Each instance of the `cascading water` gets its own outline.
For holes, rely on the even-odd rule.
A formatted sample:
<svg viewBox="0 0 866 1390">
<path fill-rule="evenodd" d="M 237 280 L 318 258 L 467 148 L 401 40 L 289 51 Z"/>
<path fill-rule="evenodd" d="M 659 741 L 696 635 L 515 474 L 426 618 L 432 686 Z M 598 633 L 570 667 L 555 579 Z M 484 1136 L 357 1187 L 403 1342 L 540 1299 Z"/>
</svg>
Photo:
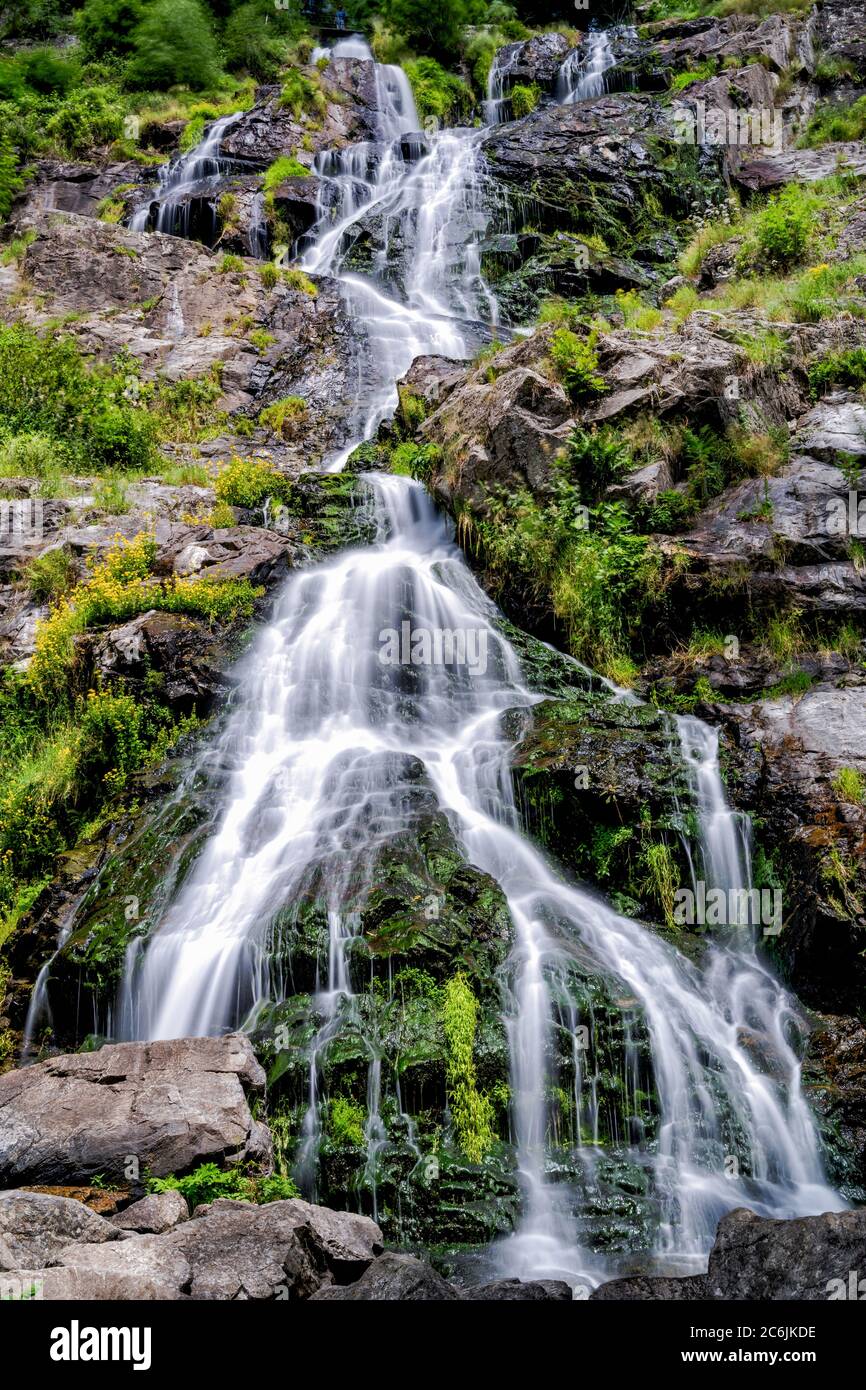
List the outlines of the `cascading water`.
<svg viewBox="0 0 866 1390">
<path fill-rule="evenodd" d="M 483 113 L 485 122 L 489 127 L 506 120 L 509 106 L 508 94 L 509 88 L 509 78 L 521 48 L 519 43 L 497 51 L 489 69 L 486 86 L 486 99 L 483 105 Z"/>
<path fill-rule="evenodd" d="M 152 230 L 182 237 L 190 237 L 191 196 L 204 201 L 212 199 L 223 177 L 232 170 L 233 164 L 221 156 L 221 144 L 226 131 L 239 119 L 241 112 L 215 120 L 197 146 L 159 170 L 160 185 L 142 206 L 134 212 L 130 221 L 130 230 L 140 232 Z M 211 240 L 216 240 L 216 216 L 214 212 Z"/>
<path fill-rule="evenodd" d="M 364 484 L 377 531 L 374 543 L 292 576 L 243 671 L 238 701 L 218 745 L 203 756 L 229 769 L 222 807 L 212 834 L 150 939 L 130 948 L 119 1012 L 122 1036 L 151 1038 L 210 1033 L 254 1022 L 267 1003 L 286 996 L 293 930 L 312 897 L 327 904 L 328 961 L 314 989 L 320 1026 L 309 1047 L 309 1097 L 297 1174 L 314 1194 L 321 1125 L 320 1056 L 341 1029 L 358 1022 L 350 966 L 362 905 L 382 846 L 413 829 L 418 797 L 432 794 L 449 817 L 469 862 L 493 876 L 505 893 L 515 933 L 504 1014 L 511 1058 L 513 1123 L 525 1206 L 520 1230 L 497 1248 L 507 1272 L 596 1280 L 604 1266 L 581 1245 L 579 1201 L 569 1183 L 549 1181 L 548 1094 L 553 1036 L 566 1037 L 584 1193 L 594 1194 L 599 1132 L 599 1031 L 592 1007 L 579 1004 L 572 981 L 588 972 L 609 983 L 621 1021 L 623 1113 L 616 1138 L 645 1176 L 658 1210 L 656 1252 L 696 1266 L 706 1255 L 720 1214 L 737 1204 L 780 1217 L 841 1207 L 824 1181 L 815 1130 L 799 1087 L 792 1004 L 759 958 L 751 936 L 709 948 L 700 967 L 650 931 L 568 882 L 521 833 L 502 715 L 536 703 L 495 614 L 423 488 L 404 477 L 371 475 Z M 473 132 L 442 132 L 421 161 L 405 163 L 398 138 L 418 125 L 410 94 L 380 73 L 384 147 L 361 146 L 319 159 L 323 201 L 302 265 L 339 276 L 369 360 L 357 433 L 370 435 L 396 402 L 394 382 L 420 352 L 466 357 L 480 318 L 493 319 L 496 307 L 479 274 L 476 238 L 480 218 Z M 719 886 L 749 887 L 747 826 L 726 808 L 714 734 L 697 720 L 682 720 L 679 727 L 700 833 L 695 871 Z M 469 634 L 476 660 L 406 664 L 383 659 L 383 635 L 407 622 L 423 631 Z M 375 1194 L 377 1156 L 388 1136 L 382 1109 L 386 1079 L 376 1037 L 368 1037 L 367 1173 Z M 368 274 L 346 272 L 345 262 L 361 221 L 376 249 Z M 638 1111 L 650 1069 L 658 1121 L 653 1142 L 645 1142 Z"/>
<path fill-rule="evenodd" d="M 605 75 L 617 62 L 607 30 L 591 29 L 586 37 L 586 48 L 578 47 L 567 57 L 558 74 L 556 93 L 557 100 L 563 105 L 601 97 L 605 91 Z"/>
</svg>

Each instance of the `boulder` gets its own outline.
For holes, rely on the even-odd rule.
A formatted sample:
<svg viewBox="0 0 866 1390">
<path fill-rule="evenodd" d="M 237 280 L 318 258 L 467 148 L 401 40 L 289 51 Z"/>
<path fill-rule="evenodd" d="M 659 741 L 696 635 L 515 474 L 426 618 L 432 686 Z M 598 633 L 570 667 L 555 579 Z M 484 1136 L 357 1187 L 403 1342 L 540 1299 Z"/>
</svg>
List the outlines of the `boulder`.
<svg viewBox="0 0 866 1390">
<path fill-rule="evenodd" d="M 321 110 L 305 110 L 282 104 L 280 87 L 270 85 L 259 88 L 255 105 L 239 117 L 225 133 L 221 146 L 221 155 L 253 168 L 265 168 L 277 158 L 299 148 L 311 148 L 313 153 L 376 137 L 378 130 L 378 100 L 374 65 L 366 60 L 332 59 L 323 75 L 314 67 L 303 74 L 321 94 Z"/>
<path fill-rule="evenodd" d="M 809 183 L 829 178 L 838 173 L 841 163 L 852 176 L 866 176 L 866 141 L 829 143 L 813 149 L 782 150 L 776 151 L 766 150 L 751 158 L 744 158 L 735 166 L 734 175 L 736 181 L 751 192 L 760 192 L 780 187 L 793 181 Z"/>
<path fill-rule="evenodd" d="M 311 1301 L 457 1301 L 461 1295 L 427 1264 L 411 1255 L 388 1252 L 375 1261 L 358 1281 L 343 1287 L 333 1286 L 323 1287 L 312 1295 Z"/>
<path fill-rule="evenodd" d="M 120 1230 L 141 1234 L 163 1234 L 189 1218 L 189 1212 L 186 1200 L 179 1191 L 171 1190 L 161 1193 L 152 1193 L 117 1213 L 110 1223 Z"/>
<path fill-rule="evenodd" d="M 0 1192 L 0 1270 L 47 1266 L 59 1263 L 59 1257 L 64 1248 L 75 1243 L 101 1244 L 118 1238 L 119 1234 L 114 1225 L 79 1202 L 71 1199 L 19 1190 Z"/>
<path fill-rule="evenodd" d="M 846 1211 L 784 1221 L 763 1218 L 741 1207 L 725 1215 L 719 1224 L 707 1274 L 681 1279 L 644 1277 L 619 1279 L 602 1285 L 591 1294 L 591 1301 L 634 1300 L 643 1299 L 673 1301 L 711 1300 L 768 1302 L 783 1300 L 816 1301 L 848 1296 L 849 1273 L 866 1269 L 866 1211 Z"/>
<path fill-rule="evenodd" d="M 573 44 L 563 33 L 543 33 L 526 40 L 508 44 L 496 51 L 494 66 L 503 78 L 506 91 L 518 84 L 534 84 L 551 93 L 554 89 L 561 66 L 572 50 Z"/>
<path fill-rule="evenodd" d="M 260 1206 L 244 1201 L 218 1199 L 161 1234 L 134 1234 L 122 1240 L 101 1258 L 93 1245 L 80 1242 L 66 1246 L 59 1260 L 69 1272 L 68 1288 L 105 1289 L 91 1296 L 110 1298 L 144 1297 L 130 1292 L 137 1282 L 162 1290 L 158 1296 L 207 1300 L 307 1298 L 325 1284 L 358 1279 L 382 1251 L 381 1231 L 370 1219 L 355 1214 L 331 1211 L 297 1200 L 279 1201 Z M 64 1297 L 63 1284 L 53 1278 L 45 1281 L 44 1298 Z"/>
<path fill-rule="evenodd" d="M 155 1176 L 185 1172 L 206 1161 L 267 1161 L 271 1143 L 266 1128 L 253 1119 L 247 1097 L 263 1089 L 264 1075 L 245 1036 L 236 1034 L 220 1038 L 192 1038 L 158 1042 L 109 1045 L 95 1052 L 64 1055 L 0 1076 L 0 1182 L 10 1185 L 26 1182 L 85 1182 L 96 1174 L 121 1179 L 130 1158 Z"/>
</svg>

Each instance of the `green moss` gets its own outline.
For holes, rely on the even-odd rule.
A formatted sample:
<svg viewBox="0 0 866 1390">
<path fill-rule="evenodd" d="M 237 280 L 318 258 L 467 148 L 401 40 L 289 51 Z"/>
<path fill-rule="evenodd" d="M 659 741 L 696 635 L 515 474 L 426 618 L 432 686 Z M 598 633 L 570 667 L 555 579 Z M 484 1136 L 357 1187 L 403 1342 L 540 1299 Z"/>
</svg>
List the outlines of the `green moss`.
<svg viewBox="0 0 866 1390">
<path fill-rule="evenodd" d="M 366 1118 L 364 1109 L 347 1097 L 334 1097 L 329 1104 L 329 1114 L 328 1131 L 331 1141 L 338 1146 L 363 1148 L 366 1142 L 364 1129 Z"/>
<path fill-rule="evenodd" d="M 462 1149 L 471 1162 L 479 1164 L 494 1145 L 493 1107 L 489 1097 L 478 1090 L 474 1054 L 478 1009 L 478 1003 L 465 976 L 459 972 L 445 984 L 442 1013 L 442 1020 L 448 1049 L 447 1072 L 449 1100 L 453 1123 Z"/>
</svg>

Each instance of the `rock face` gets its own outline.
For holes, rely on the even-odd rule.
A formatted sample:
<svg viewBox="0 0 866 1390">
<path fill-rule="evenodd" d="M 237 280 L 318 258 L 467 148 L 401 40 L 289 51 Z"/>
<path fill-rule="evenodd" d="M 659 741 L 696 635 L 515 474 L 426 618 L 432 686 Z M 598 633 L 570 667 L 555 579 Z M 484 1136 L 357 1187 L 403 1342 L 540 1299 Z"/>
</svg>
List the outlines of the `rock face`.
<svg viewBox="0 0 866 1390">
<path fill-rule="evenodd" d="M 566 35 L 555 33 L 547 33 L 535 36 L 527 40 L 506 45 L 497 51 L 496 62 L 508 89 L 518 84 L 536 84 L 543 89 L 550 92 L 554 90 L 559 72 L 572 47 Z"/>
<path fill-rule="evenodd" d="M 267 1130 L 253 1119 L 247 1098 L 261 1090 L 265 1080 L 247 1039 L 238 1034 L 219 1039 L 185 1039 L 174 1042 L 116 1044 L 96 1052 L 63 1056 L 0 1076 L 0 1182 L 16 1185 L 25 1182 L 85 1182 L 97 1174 L 121 1179 L 129 1159 L 138 1159 L 139 1169 L 157 1176 L 185 1171 L 209 1160 L 266 1161 L 270 1146 Z"/>
<path fill-rule="evenodd" d="M 0 1270 L 48 1266 L 56 1262 L 56 1258 L 65 1247 L 76 1242 L 99 1244 L 118 1238 L 119 1233 L 110 1222 L 90 1210 L 80 1202 L 66 1198 L 13 1190 L 0 1193 Z"/>
<path fill-rule="evenodd" d="M 345 1287 L 327 1286 L 311 1296 L 313 1301 L 456 1301 L 460 1294 L 429 1266 L 411 1255 L 388 1253 L 371 1265 L 359 1281 Z"/>
<path fill-rule="evenodd" d="M 319 99 L 312 98 L 309 110 L 290 104 L 284 104 L 278 87 L 260 87 L 256 104 L 226 131 L 221 148 L 223 156 L 263 169 L 277 158 L 295 150 L 312 148 L 312 153 L 375 137 L 378 127 L 376 82 L 373 64 L 362 59 L 332 59 L 323 75 L 313 67 L 304 74 L 314 90 L 319 90 Z"/>
<path fill-rule="evenodd" d="M 163 1234 L 189 1218 L 189 1210 L 185 1199 L 179 1191 L 171 1190 L 161 1193 L 153 1193 L 130 1205 L 114 1216 L 111 1223 L 119 1230 L 142 1234 Z"/>
<path fill-rule="evenodd" d="M 803 1066 L 803 1086 L 822 1129 L 831 1174 L 845 1196 L 856 1202 L 866 1201 L 866 1029 L 858 1017 L 818 1016 L 809 1038 Z"/>
<path fill-rule="evenodd" d="M 737 1209 L 721 1219 L 706 1275 L 680 1279 L 625 1278 L 602 1285 L 591 1294 L 592 1301 L 660 1299 L 667 1301 L 691 1300 L 758 1301 L 796 1300 L 817 1301 L 848 1297 L 850 1271 L 862 1270 L 866 1261 L 866 1211 L 849 1211 L 787 1221 L 766 1220 L 744 1209 Z"/>
<path fill-rule="evenodd" d="M 37 233 L 26 252 L 17 286 L 24 293 L 17 314 L 35 328 L 57 315 L 75 314 L 67 329 L 86 353 L 109 359 L 122 348 L 138 361 L 144 381 L 159 375 L 171 382 L 218 372 L 223 391 L 219 407 L 256 419 L 266 405 L 292 395 L 305 401 L 304 444 L 281 445 L 281 460 L 289 471 L 314 466 L 328 450 L 349 437 L 355 377 L 351 375 L 359 329 L 346 318 L 335 282 L 321 281 L 311 294 L 282 280 L 270 288 L 260 278 L 261 263 L 247 261 L 241 270 L 220 274 L 221 252 L 211 253 L 199 244 L 160 234 L 141 234 L 72 214 L 42 214 L 19 224 Z M 271 341 L 259 348 L 246 335 L 259 328 Z M 249 417 L 236 450 L 249 453 Z"/>
</svg>

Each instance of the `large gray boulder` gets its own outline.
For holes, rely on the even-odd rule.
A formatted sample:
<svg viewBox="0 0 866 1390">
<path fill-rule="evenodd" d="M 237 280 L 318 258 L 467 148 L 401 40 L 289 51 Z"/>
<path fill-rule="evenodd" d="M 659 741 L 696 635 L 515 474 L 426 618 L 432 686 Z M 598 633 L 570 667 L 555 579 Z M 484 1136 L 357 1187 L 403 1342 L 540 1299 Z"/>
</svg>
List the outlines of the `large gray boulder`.
<svg viewBox="0 0 866 1390">
<path fill-rule="evenodd" d="M 834 1297 L 847 1297 L 850 1272 L 866 1270 L 866 1211 L 847 1211 L 785 1221 L 763 1218 L 742 1207 L 727 1214 L 720 1222 L 706 1274 L 682 1279 L 641 1277 L 615 1280 L 601 1286 L 590 1295 L 593 1301 L 638 1300 L 692 1301 L 697 1299 L 732 1301 L 755 1300 L 760 1302 L 786 1300 L 824 1301 Z"/>
<path fill-rule="evenodd" d="M 119 1230 L 140 1234 L 163 1234 L 189 1218 L 188 1206 L 183 1194 L 175 1189 L 159 1193 L 152 1193 L 120 1211 L 111 1218 L 111 1224 Z"/>
<path fill-rule="evenodd" d="M 19 1268 L 11 1272 L 18 1281 L 38 1280 L 44 1299 L 137 1299 L 146 1297 L 209 1300 L 305 1300 L 322 1287 L 359 1278 L 382 1252 L 382 1233 L 373 1221 L 357 1214 L 336 1212 L 294 1199 L 258 1206 L 248 1202 L 219 1199 L 162 1234 L 134 1234 L 103 1248 L 85 1240 L 69 1244 L 57 1255 L 64 1273 L 52 1268 Z"/>
<path fill-rule="evenodd" d="M 0 1193 L 0 1269 L 9 1270 L 24 1267 L 39 1267 L 55 1264 L 64 1248 L 74 1243 L 101 1243 L 118 1239 L 119 1232 L 113 1224 L 78 1201 L 58 1196 L 14 1190 Z"/>
<path fill-rule="evenodd" d="M 263 1090 L 265 1077 L 246 1037 L 236 1034 L 224 1037 L 110 1045 L 96 1052 L 61 1056 L 0 1076 L 0 1184 L 88 1182 L 96 1174 L 121 1180 L 131 1159 L 155 1176 L 185 1172 L 208 1160 L 267 1160 L 271 1149 L 268 1130 L 252 1118 L 248 1097 Z"/>
</svg>

